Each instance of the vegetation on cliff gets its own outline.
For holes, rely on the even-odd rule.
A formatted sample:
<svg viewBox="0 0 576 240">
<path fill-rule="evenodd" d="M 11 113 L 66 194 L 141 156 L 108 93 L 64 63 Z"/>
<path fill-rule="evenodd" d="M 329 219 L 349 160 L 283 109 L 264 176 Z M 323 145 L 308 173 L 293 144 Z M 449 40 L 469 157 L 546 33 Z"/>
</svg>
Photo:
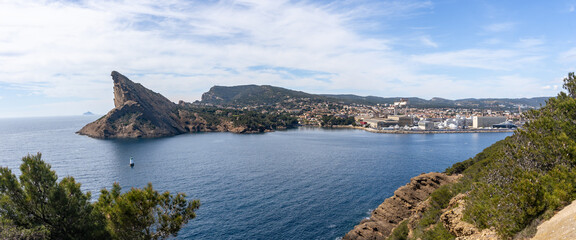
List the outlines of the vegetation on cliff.
<svg viewBox="0 0 576 240">
<path fill-rule="evenodd" d="M 104 116 L 80 129 L 77 133 L 98 138 L 138 138 L 171 136 L 189 132 L 200 132 L 211 131 L 245 133 L 263 132 L 292 127 L 298 124 L 297 118 L 285 113 L 266 113 L 240 109 L 233 109 L 181 102 L 177 105 L 160 94 L 152 91 L 137 83 L 133 82 L 114 70 L 111 75 L 114 83 L 114 100 L 115 108 L 111 110 Z M 276 97 L 276 91 L 271 91 L 272 97 Z M 258 93 L 255 98 L 260 99 L 262 94 Z"/>
<path fill-rule="evenodd" d="M 341 117 L 333 115 L 326 115 L 321 118 L 321 123 L 323 127 L 331 127 L 335 125 L 356 125 L 356 122 L 354 117 L 353 116 L 345 117 Z"/>
<path fill-rule="evenodd" d="M 471 179 L 477 179 L 464 188 L 469 192 L 468 207 L 465 213 L 465 219 L 482 228 L 494 227 L 502 236 L 509 237 L 523 230 L 533 221 L 540 218 L 548 218 L 557 210 L 566 205 L 576 198 L 576 80 L 571 72 L 564 80 L 564 87 L 569 93 L 560 92 L 557 97 L 549 99 L 546 105 L 539 110 L 530 111 L 525 115 L 530 121 L 520 130 L 491 148 L 479 158 L 473 159 L 474 163 L 462 172 Z"/>
<path fill-rule="evenodd" d="M 535 232 L 535 228 L 541 221 L 551 217 L 555 212 L 576 199 L 576 79 L 574 73 L 570 73 L 564 80 L 564 87 L 568 93 L 561 92 L 555 98 L 550 98 L 542 108 L 525 113 L 528 122 L 523 128 L 518 130 L 511 136 L 494 144 L 472 158 L 454 165 L 445 171 L 449 174 L 464 174 L 459 182 L 445 186 L 432 193 L 430 206 L 423 214 L 417 225 L 411 224 L 411 234 L 403 227 L 399 227 L 390 235 L 390 239 L 404 239 L 422 237 L 427 240 L 431 235 L 435 239 L 451 239 L 455 238 L 453 229 L 449 230 L 440 215 L 451 210 L 447 200 L 457 195 L 464 196 L 465 207 L 463 211 L 463 220 L 480 229 L 493 229 L 501 237 L 506 239 L 516 237 L 522 238 L 532 236 Z"/>
<path fill-rule="evenodd" d="M 57 182 L 58 177 L 48 164 L 43 161 L 39 152 L 38 154 L 25 156 L 20 167 L 21 173 L 19 179 L 7 168 L 0 168 L 0 238 L 5 239 L 163 239 L 176 236 L 183 225 L 195 217 L 195 212 L 199 207 L 201 203 L 197 200 L 186 201 L 186 195 L 181 193 L 174 195 L 168 192 L 160 193 L 153 189 L 151 184 L 142 189 L 133 188 L 129 191 L 122 193 L 119 185 L 115 183 L 111 191 L 103 189 L 100 197 L 96 203 L 90 203 L 91 192 L 83 193 L 80 187 L 80 183 L 75 182 L 73 177 L 68 176 Z"/>
<path fill-rule="evenodd" d="M 186 105 L 180 104 L 179 113 L 181 123 L 188 132 L 197 132 L 224 131 L 240 133 L 258 133 L 282 129 L 290 128 L 298 125 L 298 119 L 291 115 L 284 113 L 265 113 L 248 110 L 228 109 L 215 107 L 203 106 L 198 106 L 190 104 Z"/>
</svg>

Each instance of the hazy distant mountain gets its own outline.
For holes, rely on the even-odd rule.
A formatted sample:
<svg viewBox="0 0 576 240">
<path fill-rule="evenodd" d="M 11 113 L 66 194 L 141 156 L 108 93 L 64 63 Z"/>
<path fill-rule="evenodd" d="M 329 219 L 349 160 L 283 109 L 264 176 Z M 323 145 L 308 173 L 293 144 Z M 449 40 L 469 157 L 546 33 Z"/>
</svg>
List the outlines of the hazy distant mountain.
<svg viewBox="0 0 576 240">
<path fill-rule="evenodd" d="M 240 86 L 214 86 L 207 92 L 202 95 L 201 103 L 220 105 L 252 106 L 273 105 L 290 99 L 295 100 L 305 100 L 311 102 L 327 101 L 337 103 L 370 105 L 383 104 L 392 104 L 397 101 L 402 97 L 393 97 L 361 96 L 350 94 L 336 95 L 338 94 L 313 94 L 277 87 L 266 85 L 242 85 Z M 404 97 L 408 100 L 411 107 L 428 108 L 446 108 L 451 107 L 474 108 L 516 108 L 520 105 L 533 108 L 539 108 L 550 97 L 521 98 L 517 99 L 501 98 L 479 99 L 470 98 L 470 99 L 451 100 L 437 97 L 427 100 L 415 97 Z"/>
</svg>

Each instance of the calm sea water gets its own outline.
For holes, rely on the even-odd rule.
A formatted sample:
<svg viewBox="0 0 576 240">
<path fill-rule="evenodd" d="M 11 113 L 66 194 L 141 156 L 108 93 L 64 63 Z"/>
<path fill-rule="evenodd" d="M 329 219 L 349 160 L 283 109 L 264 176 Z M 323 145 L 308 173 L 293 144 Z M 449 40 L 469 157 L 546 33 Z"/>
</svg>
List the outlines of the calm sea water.
<svg viewBox="0 0 576 240">
<path fill-rule="evenodd" d="M 410 178 L 424 172 L 441 171 L 456 162 L 468 159 L 489 145 L 512 134 L 509 133 L 417 134 L 404 135 L 371 133 L 359 130 L 306 128 L 262 134 L 243 135 L 227 133 L 186 134 L 168 138 L 125 140 L 100 140 L 74 134 L 82 127 L 98 117 L 84 117 L 31 118 L 19 119 L 0 119 L 0 166 L 8 166 L 18 175 L 22 157 L 30 153 L 42 152 L 44 160 L 50 163 L 59 176 L 72 176 L 81 183 L 83 191 L 92 191 L 94 201 L 102 188 L 109 188 L 117 181 L 126 190 L 132 187 L 143 187 L 150 181 L 158 191 L 185 192 L 190 198 L 199 199 L 203 203 L 196 216 L 179 234 L 180 239 L 335 239 L 342 236 L 365 217 L 397 188 L 407 183 Z M 128 166 L 130 156 L 134 157 L 136 165 L 133 169 Z"/>
</svg>

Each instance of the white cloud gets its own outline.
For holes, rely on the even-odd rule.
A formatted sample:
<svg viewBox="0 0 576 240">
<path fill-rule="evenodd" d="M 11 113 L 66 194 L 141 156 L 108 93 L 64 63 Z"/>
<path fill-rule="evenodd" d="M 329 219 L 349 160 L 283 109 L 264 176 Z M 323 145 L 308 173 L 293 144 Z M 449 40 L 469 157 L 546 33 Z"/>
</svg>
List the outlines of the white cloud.
<svg viewBox="0 0 576 240">
<path fill-rule="evenodd" d="M 540 46 L 544 45 L 545 41 L 543 39 L 537 38 L 522 38 L 524 39 L 520 39 L 517 45 L 517 47 L 526 49 L 539 47 Z"/>
<path fill-rule="evenodd" d="M 423 45 L 430 47 L 437 48 L 438 46 L 439 45 L 435 42 L 431 40 L 429 36 L 423 36 L 419 38 L 421 39 L 420 40 Z"/>
<path fill-rule="evenodd" d="M 406 19 L 426 14 L 434 5 L 429 1 L 344 1 L 323 2 L 278 0 L 274 1 L 242 0 L 200 1 L 108 0 L 62 1 L 29 0 L 25 1 L 0 1 L 0 84 L 14 86 L 10 91 L 61 100 L 45 108 L 69 105 L 78 110 L 84 108 L 77 104 L 92 104 L 81 111 L 105 109 L 112 105 L 112 86 L 109 71 L 116 70 L 175 101 L 180 100 L 193 101 L 214 85 L 268 84 L 317 93 L 345 92 L 363 95 L 441 97 L 456 96 L 454 89 L 462 92 L 486 89 L 486 87 L 463 85 L 457 74 L 434 74 L 422 70 L 440 66 L 473 68 L 489 71 L 508 72 L 539 61 L 543 58 L 531 49 L 544 45 L 542 40 L 526 38 L 508 49 L 500 45 L 495 49 L 473 47 L 445 50 L 446 44 L 440 44 L 432 39 L 435 26 L 413 27 L 405 35 L 397 36 L 392 32 L 381 32 L 371 35 L 362 34 L 378 26 L 393 24 L 387 21 L 394 17 Z M 406 35 L 410 40 L 437 52 L 411 56 L 399 49 L 398 42 Z M 489 32 L 511 31 L 517 24 L 508 22 L 488 26 L 484 29 Z M 274 70 L 254 71 L 254 66 L 269 66 Z M 319 74 L 298 75 L 297 70 L 314 72 Z M 563 58 L 572 58 L 569 51 Z M 65 103 L 67 98 L 76 103 Z"/>
<path fill-rule="evenodd" d="M 498 45 L 502 44 L 502 40 L 498 38 L 490 38 L 483 41 L 484 44 L 493 45 Z"/>
<path fill-rule="evenodd" d="M 486 32 L 495 33 L 506 32 L 512 30 L 513 30 L 516 25 L 516 23 L 512 22 L 505 22 L 501 23 L 496 23 L 485 26 L 484 29 Z"/>
<path fill-rule="evenodd" d="M 567 64 L 575 63 L 576 61 L 576 47 L 574 48 L 572 48 L 562 53 L 561 52 L 559 57 L 561 62 Z"/>
<path fill-rule="evenodd" d="M 524 54 L 522 50 L 517 50 L 503 49 L 499 50 L 485 49 L 467 49 L 456 51 L 436 53 L 412 56 L 414 60 L 425 64 L 461 67 L 482 69 L 491 70 L 500 70 L 511 71 L 523 67 L 524 64 L 537 62 L 543 58 L 541 56 Z"/>
<path fill-rule="evenodd" d="M 558 85 L 546 85 L 542 87 L 542 89 L 547 90 L 552 90 L 556 91 L 560 88 L 559 87 Z"/>
<path fill-rule="evenodd" d="M 297 81 L 293 79 L 282 79 L 270 73 L 251 73 L 244 70 L 251 66 L 268 65 L 299 69 L 306 69 L 337 74 L 331 80 L 338 84 L 336 88 L 353 85 L 359 72 L 366 72 L 364 78 L 374 78 L 372 74 L 379 74 L 385 69 L 389 75 L 402 75 L 403 68 L 389 58 L 394 57 L 386 40 L 361 37 L 347 24 L 357 16 L 362 17 L 363 8 L 343 10 L 334 4 L 322 5 L 281 1 L 222 1 L 216 4 L 204 4 L 200 2 L 166 1 L 85 1 L 81 5 L 63 2 L 49 3 L 42 1 L 0 2 L 0 53 L 9 52 L 18 54 L 0 54 L 0 61 L 6 63 L 0 71 L 0 75 L 5 76 L 0 81 L 18 84 L 29 83 L 40 87 L 36 90 L 50 97 L 101 97 L 111 89 L 108 73 L 112 70 L 117 70 L 148 85 L 165 90 L 166 95 L 179 86 L 200 85 L 206 90 L 213 84 L 232 85 L 236 84 L 276 82 L 287 87 Z M 427 5 L 389 5 L 388 11 L 398 15 Z M 215 67 L 231 69 L 237 74 L 215 69 Z M 129 74 L 139 74 L 133 77 Z"/>
</svg>

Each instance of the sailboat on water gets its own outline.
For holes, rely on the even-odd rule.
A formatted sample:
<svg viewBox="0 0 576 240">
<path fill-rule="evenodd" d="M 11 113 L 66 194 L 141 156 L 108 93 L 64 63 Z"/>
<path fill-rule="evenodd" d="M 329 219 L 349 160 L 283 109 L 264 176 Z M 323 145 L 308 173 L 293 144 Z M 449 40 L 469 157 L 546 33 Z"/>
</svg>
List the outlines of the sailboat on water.
<svg viewBox="0 0 576 240">
<path fill-rule="evenodd" d="M 130 157 L 130 162 L 129 163 L 130 167 L 134 167 L 134 162 L 133 157 Z"/>
</svg>

